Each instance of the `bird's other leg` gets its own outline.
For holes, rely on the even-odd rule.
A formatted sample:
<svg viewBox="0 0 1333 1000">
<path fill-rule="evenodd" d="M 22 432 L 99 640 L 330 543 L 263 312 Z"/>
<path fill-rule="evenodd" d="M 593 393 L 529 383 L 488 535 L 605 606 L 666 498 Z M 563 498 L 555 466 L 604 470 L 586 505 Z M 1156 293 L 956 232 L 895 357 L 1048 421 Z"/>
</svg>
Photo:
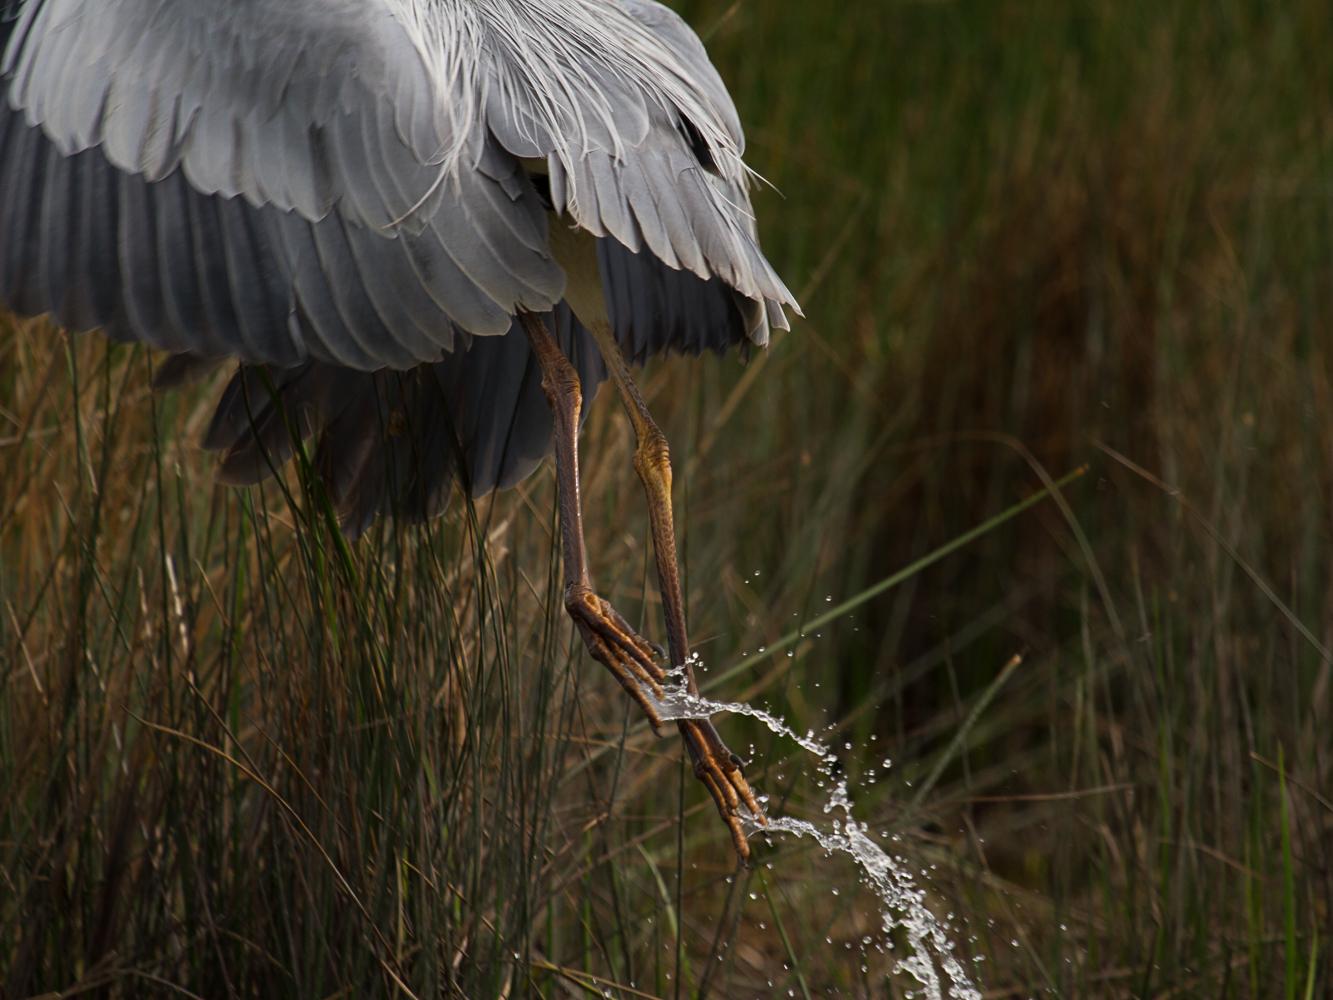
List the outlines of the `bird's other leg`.
<svg viewBox="0 0 1333 1000">
<path fill-rule="evenodd" d="M 523 313 L 519 316 L 543 375 L 541 385 L 553 411 L 560 527 L 562 543 L 565 606 L 593 657 L 605 666 L 642 708 L 656 731 L 662 721 L 649 693 L 660 698 L 666 677 L 650 644 L 636 633 L 613 607 L 593 591 L 588 571 L 582 521 L 577 445 L 582 397 L 579 376 L 540 317 L 530 313 Z"/>
<path fill-rule="evenodd" d="M 673 668 L 683 670 L 688 692 L 696 696 L 699 691 L 691 663 L 675 537 L 672 500 L 672 478 L 668 442 L 652 417 L 612 332 L 605 326 L 592 329 L 608 369 L 619 390 L 636 435 L 635 468 L 643 484 L 647 497 L 659 584 L 667 627 L 669 653 Z M 731 832 L 737 852 L 744 859 L 749 857 L 749 847 L 741 823 L 742 807 L 758 822 L 764 822 L 764 814 L 742 771 L 742 760 L 727 748 L 710 719 L 681 720 L 678 724 L 694 763 L 696 777 L 704 783 Z"/>
</svg>

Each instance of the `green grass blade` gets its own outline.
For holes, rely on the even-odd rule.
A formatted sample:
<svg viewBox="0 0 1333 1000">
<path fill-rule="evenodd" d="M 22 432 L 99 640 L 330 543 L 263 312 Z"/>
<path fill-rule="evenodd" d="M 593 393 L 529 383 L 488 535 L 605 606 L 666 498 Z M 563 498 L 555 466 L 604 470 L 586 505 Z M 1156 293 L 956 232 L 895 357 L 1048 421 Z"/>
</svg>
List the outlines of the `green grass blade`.
<svg viewBox="0 0 1333 1000">
<path fill-rule="evenodd" d="M 871 600 L 902 584 L 931 566 L 962 549 L 1052 496 L 1055 490 L 1061 490 L 1086 474 L 1088 468 L 1084 466 L 1069 473 L 1054 483 L 1054 489 L 1044 488 L 906 566 L 784 635 L 766 646 L 763 652 L 751 654 L 709 679 L 702 687 L 710 691 L 746 670 L 795 644 L 809 632 L 838 619 Z"/>
</svg>

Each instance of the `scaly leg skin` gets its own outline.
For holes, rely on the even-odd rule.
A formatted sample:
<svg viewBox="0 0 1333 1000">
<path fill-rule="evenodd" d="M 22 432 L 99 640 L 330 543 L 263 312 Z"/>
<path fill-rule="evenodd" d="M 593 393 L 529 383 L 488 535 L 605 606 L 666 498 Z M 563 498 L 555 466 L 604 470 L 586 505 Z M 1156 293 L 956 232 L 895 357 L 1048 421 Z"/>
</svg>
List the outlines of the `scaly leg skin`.
<svg viewBox="0 0 1333 1000">
<path fill-rule="evenodd" d="M 672 474 L 667 441 L 650 414 L 610 328 L 599 325 L 592 329 L 607 367 L 618 388 L 636 434 L 635 468 L 644 486 L 648 504 L 657 571 L 666 620 L 671 664 L 684 669 L 688 693 L 700 694 L 690 658 L 674 528 L 672 501 Z M 710 720 L 682 720 L 678 725 L 694 763 L 695 777 L 704 783 L 729 829 L 738 855 L 743 861 L 749 859 L 750 849 L 742 825 L 742 806 L 756 822 L 763 824 L 767 819 L 743 773 L 741 759 L 728 749 Z"/>
<path fill-rule="evenodd" d="M 577 451 L 581 390 L 577 374 L 539 317 L 524 313 L 520 317 L 542 371 L 542 385 L 555 415 L 555 440 L 565 585 L 565 603 L 592 656 L 606 666 L 644 711 L 655 730 L 660 730 L 661 718 L 643 688 L 660 698 L 667 676 L 654 659 L 652 646 L 634 631 L 612 607 L 591 590 L 582 527 Z M 671 663 L 684 668 L 688 692 L 699 693 L 690 664 L 672 518 L 669 457 L 665 439 L 650 417 L 614 340 L 608 334 L 597 337 L 607 366 L 620 389 L 636 432 L 635 466 L 647 492 L 659 581 L 666 616 Z M 742 806 L 759 823 L 765 816 L 742 772 L 742 761 L 726 747 L 710 720 L 679 720 L 678 724 L 698 778 L 705 786 L 729 829 L 739 858 L 748 861 L 750 849 L 741 823 Z"/>
<path fill-rule="evenodd" d="M 656 662 L 654 648 L 631 628 L 612 606 L 593 592 L 588 572 L 582 524 L 577 439 L 582 401 L 579 376 L 539 317 L 524 312 L 521 318 L 542 371 L 542 387 L 554 413 L 558 488 L 566 610 L 575 622 L 591 655 L 604 665 L 645 711 L 656 732 L 660 730 L 661 718 L 645 690 L 660 698 L 667 675 Z"/>
</svg>

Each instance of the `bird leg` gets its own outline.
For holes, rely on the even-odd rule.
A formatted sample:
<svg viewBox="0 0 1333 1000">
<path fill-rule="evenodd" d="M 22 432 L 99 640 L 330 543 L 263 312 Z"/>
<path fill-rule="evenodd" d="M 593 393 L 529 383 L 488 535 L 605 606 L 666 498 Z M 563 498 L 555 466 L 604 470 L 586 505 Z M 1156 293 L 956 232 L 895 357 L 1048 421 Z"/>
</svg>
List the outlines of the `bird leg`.
<svg viewBox="0 0 1333 1000">
<path fill-rule="evenodd" d="M 666 678 L 651 645 L 631 628 L 621 615 L 593 591 L 588 571 L 582 521 L 577 444 L 582 398 L 579 376 L 539 316 L 524 312 L 520 317 L 542 372 L 542 387 L 554 414 L 558 501 L 563 553 L 564 599 L 567 612 L 575 622 L 591 655 L 606 667 L 644 711 L 655 731 L 660 731 L 661 717 L 645 690 L 660 699 Z"/>
<path fill-rule="evenodd" d="M 539 316 L 524 312 L 519 316 L 542 372 L 542 386 L 555 415 L 555 443 L 565 585 L 565 603 L 591 655 L 605 666 L 642 708 L 656 732 L 663 721 L 648 693 L 660 699 L 669 677 L 655 659 L 653 647 L 627 624 L 621 615 L 591 589 L 583 534 L 577 452 L 577 437 L 582 399 L 578 375 Z M 605 361 L 622 393 L 638 438 L 634 464 L 647 490 L 659 580 L 667 621 L 671 662 L 684 670 L 688 692 L 699 693 L 690 664 L 672 518 L 669 457 L 664 436 L 652 421 L 617 346 L 608 336 L 609 344 L 598 338 Z M 726 747 L 710 720 L 679 720 L 678 725 L 693 761 L 696 777 L 704 784 L 730 830 L 735 848 L 743 860 L 750 856 L 740 817 L 742 806 L 761 822 L 764 815 L 741 770 L 742 761 Z"/>
<path fill-rule="evenodd" d="M 651 416 L 611 329 L 598 323 L 591 329 L 613 380 L 616 384 L 636 434 L 635 469 L 644 486 L 647 500 L 659 586 L 666 621 L 670 662 L 674 668 L 683 671 L 688 694 L 700 694 L 691 661 L 674 528 L 672 498 L 672 474 L 668 444 L 665 437 Z M 695 776 L 706 786 L 731 834 L 738 854 L 746 860 L 750 849 L 741 824 L 742 806 L 757 822 L 764 822 L 764 814 L 742 771 L 743 761 L 726 746 L 710 719 L 680 720 L 678 725 L 694 764 Z"/>
<path fill-rule="evenodd" d="M 676 531 L 672 514 L 672 476 L 667 438 L 653 419 L 610 328 L 595 325 L 592 332 L 635 430 L 635 468 L 648 496 L 648 515 L 653 535 L 653 554 L 657 562 L 657 581 L 667 622 L 667 642 L 671 666 L 684 672 L 686 692 L 699 695 L 685 630 L 685 603 L 676 556 Z M 719 814 L 730 830 L 737 855 L 746 860 L 749 856 L 749 845 L 741 824 L 741 807 L 761 824 L 765 816 L 742 770 L 742 760 L 731 752 L 709 719 L 681 719 L 677 724 L 694 763 L 694 776 L 707 787 Z"/>
</svg>

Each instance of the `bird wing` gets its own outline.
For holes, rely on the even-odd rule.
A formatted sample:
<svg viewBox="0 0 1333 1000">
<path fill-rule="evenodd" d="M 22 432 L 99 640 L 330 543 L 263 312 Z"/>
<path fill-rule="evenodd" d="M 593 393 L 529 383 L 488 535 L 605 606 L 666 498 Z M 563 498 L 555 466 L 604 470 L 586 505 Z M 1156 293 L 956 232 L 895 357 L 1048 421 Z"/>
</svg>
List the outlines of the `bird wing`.
<svg viewBox="0 0 1333 1000">
<path fill-rule="evenodd" d="M 611 237 L 598 240 L 598 257 L 611 327 L 625 356 L 638 365 L 653 356 L 670 352 L 697 355 L 709 349 L 720 354 L 733 348 L 766 343 L 770 324 L 787 325 L 779 307 L 770 314 L 763 304 L 742 295 L 720 278 L 702 279 L 689 271 L 674 269 L 649 252 L 634 253 Z"/>
<path fill-rule="evenodd" d="M 618 0 L 621 7 L 635 20 L 646 28 L 674 54 L 701 95 L 714 110 L 735 144 L 738 154 L 745 153 L 745 139 L 739 116 L 726 85 L 713 65 L 702 42 L 690 26 L 679 14 L 655 0 Z"/>
<path fill-rule="evenodd" d="M 694 318 L 712 326 L 714 345 L 734 336 L 737 315 L 745 319 L 739 338 L 766 344 L 770 322 L 785 327 L 784 307 L 797 308 L 795 300 L 760 250 L 748 189 L 749 176 L 741 160 L 744 138 L 733 102 L 695 34 L 674 12 L 648 0 L 618 0 L 598 7 L 603 21 L 595 30 L 574 15 L 558 25 L 526 23 L 520 12 L 510 19 L 508 32 L 490 38 L 484 90 L 487 125 L 505 148 L 520 157 L 546 160 L 551 203 L 585 230 L 655 261 L 623 265 L 620 273 L 641 279 L 634 289 L 660 299 L 661 290 L 693 291 L 695 286 L 666 272 L 688 272 L 704 283 L 719 281 L 748 303 L 711 291 L 691 304 Z M 608 288 L 608 298 L 624 298 L 630 288 Z M 594 35 L 614 40 L 614 44 L 599 47 Z"/>
<path fill-rule="evenodd" d="M 393 514 L 405 520 L 425 520 L 444 509 L 453 482 L 475 497 L 514 485 L 532 473 L 550 451 L 554 421 L 541 384 L 541 372 L 524 332 L 516 330 L 509 336 L 475 339 L 469 348 L 407 371 L 362 372 L 312 361 L 291 369 L 242 365 L 225 389 L 204 440 L 205 447 L 221 452 L 219 478 L 234 484 L 254 484 L 274 474 L 293 456 L 297 438 L 310 440 L 313 463 L 347 534 L 357 536 L 379 515 Z M 585 399 L 591 400 L 607 374 L 595 341 L 563 303 L 543 318 L 580 376 Z M 175 373 L 169 364 L 158 372 L 169 381 Z"/>
<path fill-rule="evenodd" d="M 73 329 L 104 325 L 112 335 L 171 350 L 290 366 L 311 358 L 358 368 L 404 367 L 438 359 L 460 334 L 505 334 L 516 308 L 548 311 L 562 298 L 564 277 L 547 250 L 545 209 L 518 161 L 495 143 L 476 114 L 455 114 L 450 101 L 467 99 L 467 84 L 444 92 L 440 76 L 429 72 L 405 7 L 390 0 L 296 0 L 269 4 L 234 0 L 9 0 L 9 17 L 0 30 L 0 297 L 22 312 L 51 312 Z M 449 156 L 467 164 L 442 179 Z"/>
<path fill-rule="evenodd" d="M 176 354 L 168 376 L 232 355 L 244 362 L 219 406 L 208 443 L 224 452 L 223 477 L 252 482 L 280 467 L 292 451 L 286 414 L 316 443 L 317 464 L 350 531 L 390 508 L 420 518 L 437 511 L 452 478 L 479 494 L 523 479 L 549 449 L 551 422 L 525 339 L 511 325 L 516 308 L 542 311 L 580 371 L 587 397 L 606 376 L 594 344 L 563 302 L 564 276 L 549 254 L 546 210 L 519 157 L 543 157 L 550 163 L 552 193 L 599 241 L 609 313 L 625 351 L 636 360 L 669 349 L 693 352 L 764 340 L 791 298 L 757 248 L 744 175 L 735 169 L 744 140 L 730 99 L 693 33 L 669 11 L 645 0 L 620 0 L 611 5 L 647 30 L 672 59 L 687 99 L 665 104 L 591 61 L 575 74 L 586 84 L 539 111 L 516 90 L 509 112 L 451 114 L 451 98 L 498 101 L 496 47 L 481 45 L 489 75 L 444 91 L 423 64 L 406 0 L 0 0 L 0 301 L 25 314 L 50 313 L 72 330 L 104 327 L 114 338 L 141 341 Z M 557 156 L 561 127 L 588 140 L 578 156 Z M 440 167 L 452 155 L 467 165 L 440 184 Z M 720 143 L 738 158 L 719 164 Z"/>
</svg>

